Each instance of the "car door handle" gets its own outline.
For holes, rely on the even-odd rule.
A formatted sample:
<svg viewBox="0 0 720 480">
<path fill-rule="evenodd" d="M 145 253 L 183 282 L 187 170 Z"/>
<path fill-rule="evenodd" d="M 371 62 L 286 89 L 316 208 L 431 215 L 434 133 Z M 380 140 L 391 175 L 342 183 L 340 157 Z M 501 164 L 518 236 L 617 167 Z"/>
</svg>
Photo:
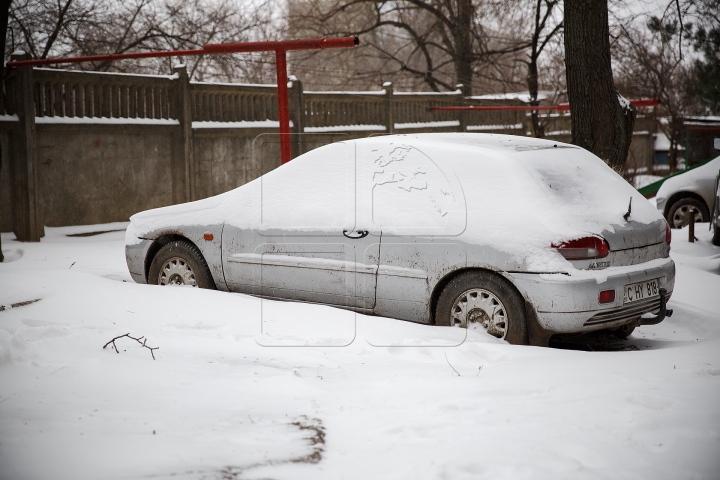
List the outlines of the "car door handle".
<svg viewBox="0 0 720 480">
<path fill-rule="evenodd" d="M 356 231 L 343 230 L 343 235 L 348 238 L 353 239 L 360 239 L 365 237 L 370 233 L 367 231 Z"/>
</svg>

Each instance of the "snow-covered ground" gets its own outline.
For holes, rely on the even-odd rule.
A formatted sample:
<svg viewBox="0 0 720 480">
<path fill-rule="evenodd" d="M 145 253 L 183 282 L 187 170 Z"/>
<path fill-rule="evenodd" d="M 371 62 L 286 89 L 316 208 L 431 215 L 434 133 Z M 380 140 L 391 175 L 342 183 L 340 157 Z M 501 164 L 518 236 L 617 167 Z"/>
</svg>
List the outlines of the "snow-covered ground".
<svg viewBox="0 0 720 480">
<path fill-rule="evenodd" d="M 133 284 L 125 266 L 123 244 L 125 223 L 49 229 L 40 244 L 17 243 L 9 233 L 1 237 L 7 263 L 0 264 L 0 413 L 0 479 L 257 479 L 351 479 L 696 478 L 718 479 L 720 463 L 720 248 L 710 245 L 707 224 L 697 225 L 699 243 L 688 244 L 686 231 L 673 231 L 672 255 L 677 264 L 676 288 L 670 304 L 676 314 L 659 325 L 638 328 L 628 341 L 607 345 L 574 342 L 580 350 L 510 346 L 481 332 L 417 325 L 389 319 L 363 316 L 328 307 L 267 301 L 214 291 Z M 146 337 L 155 354 L 128 337 L 116 341 L 120 354 L 102 345 L 125 333 Z M 66 235 L 93 231 L 111 231 L 81 238 Z"/>
</svg>

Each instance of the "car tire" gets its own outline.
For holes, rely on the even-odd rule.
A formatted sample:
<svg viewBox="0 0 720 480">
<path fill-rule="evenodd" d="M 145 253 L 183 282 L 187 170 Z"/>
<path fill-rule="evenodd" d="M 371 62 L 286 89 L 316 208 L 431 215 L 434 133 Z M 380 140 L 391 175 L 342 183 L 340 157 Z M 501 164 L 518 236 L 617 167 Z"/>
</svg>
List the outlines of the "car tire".
<svg viewBox="0 0 720 480">
<path fill-rule="evenodd" d="M 205 259 L 197 247 L 188 241 L 184 240 L 174 240 L 164 246 L 158 251 L 151 264 L 148 277 L 148 283 L 158 285 L 188 285 L 208 289 L 215 289 L 216 287 Z"/>
<path fill-rule="evenodd" d="M 620 339 L 626 339 L 632 334 L 636 327 L 636 323 L 631 323 L 622 326 L 619 328 L 612 331 L 615 336 Z"/>
<path fill-rule="evenodd" d="M 470 271 L 462 273 L 451 279 L 442 291 L 438 300 L 435 313 L 435 323 L 439 326 L 458 326 L 466 328 L 473 323 L 479 323 L 492 335 L 517 345 L 525 345 L 529 343 L 524 299 L 509 281 L 497 274 L 485 271 Z M 462 312 L 470 305 L 470 311 Z"/>
<path fill-rule="evenodd" d="M 670 207 L 668 211 L 667 220 L 671 228 L 681 228 L 689 223 L 688 220 L 688 212 L 690 208 L 694 208 L 696 212 L 695 217 L 696 223 L 709 221 L 710 216 L 707 206 L 701 201 L 692 197 L 685 197 L 674 202 Z"/>
<path fill-rule="evenodd" d="M 720 246 L 720 226 L 716 225 L 713 225 L 713 232 L 712 243 L 717 246 Z"/>
</svg>

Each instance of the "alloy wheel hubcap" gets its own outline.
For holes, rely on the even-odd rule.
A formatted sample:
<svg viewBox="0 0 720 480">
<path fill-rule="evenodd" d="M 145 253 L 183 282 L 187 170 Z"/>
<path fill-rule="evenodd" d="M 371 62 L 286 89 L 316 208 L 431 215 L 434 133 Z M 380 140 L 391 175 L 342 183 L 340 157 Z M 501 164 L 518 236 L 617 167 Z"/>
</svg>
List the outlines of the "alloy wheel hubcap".
<svg viewBox="0 0 720 480">
<path fill-rule="evenodd" d="M 173 257 L 166 261 L 160 270 L 158 278 L 158 285 L 188 285 L 196 287 L 197 285 L 195 274 L 189 264 L 183 259 L 179 257 Z"/>
<path fill-rule="evenodd" d="M 508 328 L 508 324 L 505 307 L 496 295 L 489 291 L 483 289 L 475 288 L 466 291 L 457 298 L 453 305 L 451 312 L 451 325 L 463 328 L 473 328 L 474 325 L 482 326 L 490 334 L 498 338 L 504 339 L 507 333 Z"/>
<path fill-rule="evenodd" d="M 703 221 L 702 215 L 698 208 L 693 207 L 689 205 L 683 205 L 674 212 L 673 219 L 673 228 L 681 228 L 689 224 L 691 216 L 692 215 L 691 210 L 694 211 L 695 222 L 699 223 Z"/>
</svg>

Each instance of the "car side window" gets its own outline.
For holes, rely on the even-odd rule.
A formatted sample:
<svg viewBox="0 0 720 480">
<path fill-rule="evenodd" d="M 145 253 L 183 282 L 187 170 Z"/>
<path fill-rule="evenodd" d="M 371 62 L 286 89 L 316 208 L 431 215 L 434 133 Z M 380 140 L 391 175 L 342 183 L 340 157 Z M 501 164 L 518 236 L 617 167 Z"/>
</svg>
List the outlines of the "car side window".
<svg viewBox="0 0 720 480">
<path fill-rule="evenodd" d="M 444 235 L 457 235 L 464 229 L 464 210 L 458 215 L 457 209 L 463 210 L 464 198 L 461 190 L 450 169 L 450 177 L 438 164 L 433 153 L 426 152 L 420 148 L 399 142 L 358 142 L 357 148 L 359 220 L 361 224 L 368 224 L 384 233 Z"/>
<path fill-rule="evenodd" d="M 323 231 L 342 232 L 343 229 L 353 229 L 355 222 L 355 162 L 354 141 L 335 143 L 318 148 L 298 157 L 261 178 L 261 224 L 263 228 L 278 228 L 312 232 Z"/>
</svg>

